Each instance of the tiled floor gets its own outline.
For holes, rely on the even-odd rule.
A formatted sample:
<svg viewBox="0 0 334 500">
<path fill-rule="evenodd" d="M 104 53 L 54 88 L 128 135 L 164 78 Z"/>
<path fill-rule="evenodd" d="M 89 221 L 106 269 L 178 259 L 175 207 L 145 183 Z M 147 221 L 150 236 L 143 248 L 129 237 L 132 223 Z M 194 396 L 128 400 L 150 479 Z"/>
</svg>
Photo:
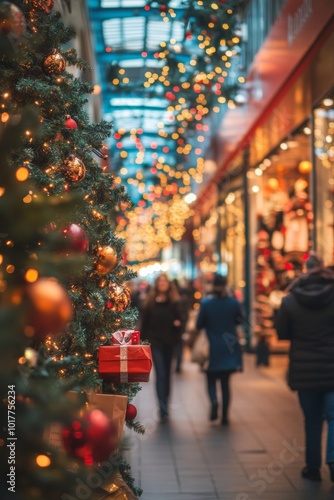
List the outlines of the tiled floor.
<svg viewBox="0 0 334 500">
<path fill-rule="evenodd" d="M 154 390 L 154 375 L 150 383 L 145 384 L 134 402 L 138 409 L 138 417 L 147 428 L 145 436 L 132 437 L 131 462 L 136 483 L 145 490 L 140 500 L 325 500 L 334 499 L 334 487 L 331 482 L 325 465 L 322 470 L 323 483 L 312 483 L 300 477 L 300 470 L 304 464 L 303 441 L 303 420 L 295 395 L 287 387 L 284 379 L 287 363 L 285 356 L 272 356 L 270 368 L 255 368 L 253 355 L 245 355 L 245 372 L 233 376 L 232 385 L 233 391 L 229 427 L 221 427 L 218 422 L 212 423 L 208 421 L 209 406 L 205 388 L 205 378 L 196 365 L 186 362 L 182 374 L 174 374 L 170 422 L 163 424 L 159 423 Z"/>
</svg>

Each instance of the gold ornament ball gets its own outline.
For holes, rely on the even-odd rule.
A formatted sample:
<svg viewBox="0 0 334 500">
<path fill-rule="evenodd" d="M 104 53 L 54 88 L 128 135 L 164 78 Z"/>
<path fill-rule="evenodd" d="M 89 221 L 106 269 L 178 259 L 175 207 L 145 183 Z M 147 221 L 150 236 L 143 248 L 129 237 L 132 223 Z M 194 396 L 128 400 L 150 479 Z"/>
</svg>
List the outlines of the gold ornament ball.
<svg viewBox="0 0 334 500">
<path fill-rule="evenodd" d="M 20 9 L 15 5 L 9 2 L 0 2 L 0 35 L 9 35 L 15 38 L 18 38 L 24 35 L 26 28 L 26 24 L 24 15 Z"/>
<path fill-rule="evenodd" d="M 65 58 L 61 55 L 61 53 L 57 51 L 53 51 L 50 55 L 45 58 L 43 64 L 43 68 L 45 72 L 51 75 L 59 75 L 65 71 L 66 67 L 66 62 Z"/>
<path fill-rule="evenodd" d="M 85 178 L 86 174 L 86 168 L 83 162 L 79 158 L 72 154 L 65 160 L 62 167 L 66 178 L 69 182 L 80 182 Z"/>
<path fill-rule="evenodd" d="M 130 306 L 131 300 L 130 290 L 126 287 L 118 286 L 120 285 L 111 284 L 108 292 L 108 296 L 110 300 L 111 304 L 111 310 L 118 312 L 123 312 Z"/>
<path fill-rule="evenodd" d="M 25 319 L 25 325 L 32 328 L 33 337 L 42 340 L 48 335 L 54 335 L 63 332 L 66 325 L 70 320 L 72 316 L 72 304 L 65 290 L 58 282 L 53 279 L 47 278 L 42 278 L 27 286 L 25 291 L 25 295 L 27 303 L 27 311 Z"/>
<path fill-rule="evenodd" d="M 33 7 L 46 13 L 50 13 L 53 8 L 54 4 L 54 0 L 31 0 L 31 4 Z"/>
<path fill-rule="evenodd" d="M 96 269 L 99 274 L 106 274 L 111 271 L 117 266 L 118 262 L 117 255 L 114 249 L 110 246 L 99 247 L 97 255 Z"/>
</svg>

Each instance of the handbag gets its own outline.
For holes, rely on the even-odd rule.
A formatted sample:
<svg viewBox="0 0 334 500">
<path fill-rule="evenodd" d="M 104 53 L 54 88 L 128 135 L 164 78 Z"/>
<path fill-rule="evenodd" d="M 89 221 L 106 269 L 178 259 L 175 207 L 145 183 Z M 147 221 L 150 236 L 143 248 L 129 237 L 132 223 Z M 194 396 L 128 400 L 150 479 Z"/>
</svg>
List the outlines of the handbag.
<svg viewBox="0 0 334 500">
<path fill-rule="evenodd" d="M 205 330 L 201 329 L 199 333 L 194 342 L 191 353 L 191 362 L 197 363 L 203 367 L 208 364 L 209 356 L 209 342 Z"/>
</svg>

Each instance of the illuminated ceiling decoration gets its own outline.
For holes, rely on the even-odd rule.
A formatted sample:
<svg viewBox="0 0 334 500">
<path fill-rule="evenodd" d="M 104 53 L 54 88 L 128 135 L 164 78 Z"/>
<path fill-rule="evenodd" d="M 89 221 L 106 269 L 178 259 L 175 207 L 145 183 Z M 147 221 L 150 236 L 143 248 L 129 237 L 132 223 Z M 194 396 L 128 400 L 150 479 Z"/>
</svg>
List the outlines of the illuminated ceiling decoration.
<svg viewBox="0 0 334 500">
<path fill-rule="evenodd" d="M 223 107 L 235 108 L 234 98 L 244 78 L 237 73 L 240 38 L 236 35 L 237 16 L 234 7 L 242 2 L 219 0 L 213 1 L 203 0 L 88 0 L 89 10 L 100 76 L 99 81 L 102 90 L 104 118 L 114 122 L 114 133 L 109 146 L 117 184 L 126 185 L 128 191 L 138 208 L 128 216 L 129 223 L 125 226 L 125 219 L 120 216 L 121 224 L 118 230 L 126 230 L 125 238 L 130 245 L 139 249 L 141 241 L 146 252 L 150 246 L 150 254 L 168 244 L 174 239 L 180 239 L 184 231 L 184 220 L 190 213 L 183 200 L 186 195 L 197 190 L 196 186 L 204 181 L 204 157 L 207 139 L 210 135 L 210 113 L 221 113 Z M 136 257 L 131 249 L 129 260 L 140 261 L 154 256 L 140 252 Z M 177 215 L 178 222 L 183 219 L 173 233 L 171 221 Z"/>
</svg>

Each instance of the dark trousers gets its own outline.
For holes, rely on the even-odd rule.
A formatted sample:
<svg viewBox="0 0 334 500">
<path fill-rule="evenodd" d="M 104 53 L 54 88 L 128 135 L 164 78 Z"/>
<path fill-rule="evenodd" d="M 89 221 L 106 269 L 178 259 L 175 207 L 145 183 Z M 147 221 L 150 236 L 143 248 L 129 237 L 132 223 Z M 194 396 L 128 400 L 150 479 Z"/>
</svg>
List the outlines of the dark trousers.
<svg viewBox="0 0 334 500">
<path fill-rule="evenodd" d="M 217 403 L 217 381 L 220 380 L 221 387 L 222 393 L 222 402 L 223 406 L 222 413 L 222 418 L 227 420 L 228 411 L 230 400 L 230 393 L 229 380 L 231 373 L 230 371 L 225 371 L 213 372 L 207 371 L 207 384 L 208 392 L 210 399 L 211 403 Z"/>
<path fill-rule="evenodd" d="M 306 465 L 311 469 L 319 469 L 321 466 L 321 438 L 322 434 L 323 420 L 327 419 L 328 425 L 326 463 L 334 463 L 334 391 L 322 391 L 300 390 L 298 393 L 300 404 L 304 414 L 305 422 L 306 448 Z"/>
<path fill-rule="evenodd" d="M 160 411 L 160 415 L 164 416 L 168 415 L 168 400 L 170 393 L 171 366 L 172 364 L 174 349 L 173 347 L 163 347 L 163 348 L 152 346 L 152 356 L 156 374 L 156 387 L 157 395 L 159 403 Z"/>
</svg>

